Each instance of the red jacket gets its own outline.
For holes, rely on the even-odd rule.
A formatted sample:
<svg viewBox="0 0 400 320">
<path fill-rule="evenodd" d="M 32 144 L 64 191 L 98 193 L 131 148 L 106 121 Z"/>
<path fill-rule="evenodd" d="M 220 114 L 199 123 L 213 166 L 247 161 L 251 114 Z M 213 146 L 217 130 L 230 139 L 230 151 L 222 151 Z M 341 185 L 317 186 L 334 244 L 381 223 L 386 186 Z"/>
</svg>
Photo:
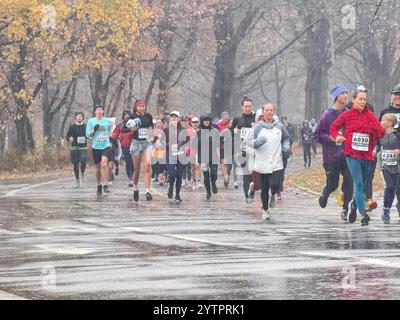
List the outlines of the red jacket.
<svg viewBox="0 0 400 320">
<path fill-rule="evenodd" d="M 345 145 L 345 155 L 357 159 L 374 160 L 373 150 L 378 140 L 384 137 L 385 131 L 381 124 L 373 112 L 366 108 L 361 112 L 357 111 L 354 107 L 350 110 L 341 114 L 331 126 L 330 130 L 330 134 L 334 140 L 339 135 L 339 130 L 344 129 Z M 362 151 L 354 150 L 353 145 L 353 135 L 357 133 L 364 134 L 369 134 L 369 142 L 368 151 Z"/>
<path fill-rule="evenodd" d="M 123 123 L 119 123 L 115 128 L 112 133 L 112 138 L 116 139 L 119 138 L 120 140 L 121 148 L 128 148 L 130 147 L 132 142 L 133 134 L 129 129 L 122 129 L 124 128 L 124 124 Z"/>
</svg>

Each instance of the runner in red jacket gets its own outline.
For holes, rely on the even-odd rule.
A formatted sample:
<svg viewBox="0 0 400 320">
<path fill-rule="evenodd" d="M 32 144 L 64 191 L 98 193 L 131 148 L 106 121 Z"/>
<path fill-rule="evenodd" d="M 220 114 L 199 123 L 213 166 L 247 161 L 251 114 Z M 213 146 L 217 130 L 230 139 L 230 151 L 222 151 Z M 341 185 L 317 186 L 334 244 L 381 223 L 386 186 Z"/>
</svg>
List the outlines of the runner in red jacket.
<svg viewBox="0 0 400 320">
<path fill-rule="evenodd" d="M 371 163 L 374 159 L 373 151 L 378 140 L 384 136 L 384 129 L 375 115 L 366 107 L 367 101 L 367 96 L 366 92 L 356 91 L 353 95 L 353 108 L 347 112 L 342 113 L 336 121 L 331 125 L 330 133 L 332 140 L 339 144 L 344 143 L 346 160 L 353 179 L 355 192 L 355 200 L 352 201 L 351 208 L 348 217 L 349 223 L 354 223 L 357 217 L 357 207 L 362 217 L 361 222 L 361 226 L 367 226 L 371 218 L 366 214 L 377 206 L 370 206 L 366 210 L 365 203 L 365 197 L 363 191 L 363 186 L 367 181 L 371 167 Z"/>
</svg>

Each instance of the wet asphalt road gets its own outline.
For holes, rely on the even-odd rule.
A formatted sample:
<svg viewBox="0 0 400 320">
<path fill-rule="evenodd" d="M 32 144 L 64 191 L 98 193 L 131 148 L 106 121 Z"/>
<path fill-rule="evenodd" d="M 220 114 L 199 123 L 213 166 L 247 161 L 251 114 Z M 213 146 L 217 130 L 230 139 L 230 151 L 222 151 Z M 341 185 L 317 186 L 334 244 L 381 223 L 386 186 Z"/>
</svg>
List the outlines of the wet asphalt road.
<svg viewBox="0 0 400 320">
<path fill-rule="evenodd" d="M 154 201 L 146 202 L 142 191 L 139 204 L 134 204 L 131 199 L 132 189 L 128 189 L 125 176 L 121 175 L 112 187 L 112 193 L 99 200 L 96 196 L 94 177 L 91 171 L 84 187 L 76 189 L 72 178 L 33 183 L 0 182 L 0 299 L 15 298 L 38 299 L 399 299 L 400 288 L 400 219 L 393 210 L 391 225 L 383 225 L 380 220 L 380 211 L 373 212 L 370 227 L 362 228 L 359 223 L 349 225 L 340 221 L 340 209 L 332 198 L 324 211 L 318 207 L 317 195 L 295 189 L 285 189 L 284 197 L 272 211 L 272 222 L 262 222 L 259 196 L 251 205 L 245 205 L 242 190 L 226 189 L 220 186 L 220 193 L 206 203 L 204 190 L 194 191 L 185 188 L 182 193 L 183 203 L 179 206 L 167 199 L 165 187 L 154 186 Z M 301 168 L 292 162 L 290 171 Z"/>
</svg>

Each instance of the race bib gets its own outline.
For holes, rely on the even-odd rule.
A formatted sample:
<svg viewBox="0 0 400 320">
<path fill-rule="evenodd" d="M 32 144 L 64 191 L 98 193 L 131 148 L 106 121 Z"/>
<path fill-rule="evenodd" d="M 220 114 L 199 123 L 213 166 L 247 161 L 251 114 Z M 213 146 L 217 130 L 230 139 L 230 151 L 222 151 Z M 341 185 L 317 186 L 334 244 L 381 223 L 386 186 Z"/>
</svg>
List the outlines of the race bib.
<svg viewBox="0 0 400 320">
<path fill-rule="evenodd" d="M 172 154 L 173 156 L 177 156 L 183 154 L 183 151 L 179 151 L 178 144 L 172 144 L 171 147 Z"/>
<path fill-rule="evenodd" d="M 86 138 L 82 136 L 81 137 L 77 137 L 77 143 L 80 144 L 85 144 L 86 142 Z"/>
<path fill-rule="evenodd" d="M 352 149 L 358 151 L 367 152 L 369 149 L 369 145 L 370 139 L 369 134 L 359 133 L 353 133 L 352 142 Z"/>
<path fill-rule="evenodd" d="M 240 135 L 241 139 L 245 139 L 249 130 L 251 129 L 249 128 L 242 128 L 240 132 Z"/>
<path fill-rule="evenodd" d="M 140 128 L 138 131 L 138 138 L 141 139 L 147 139 L 148 137 L 148 129 L 146 128 Z"/>
<path fill-rule="evenodd" d="M 97 141 L 100 142 L 105 142 L 107 140 L 107 136 L 101 135 L 97 137 Z"/>
<path fill-rule="evenodd" d="M 395 153 L 391 150 L 383 150 L 382 148 L 382 161 L 384 165 L 389 166 L 396 166 L 398 163 L 398 159 Z"/>
</svg>

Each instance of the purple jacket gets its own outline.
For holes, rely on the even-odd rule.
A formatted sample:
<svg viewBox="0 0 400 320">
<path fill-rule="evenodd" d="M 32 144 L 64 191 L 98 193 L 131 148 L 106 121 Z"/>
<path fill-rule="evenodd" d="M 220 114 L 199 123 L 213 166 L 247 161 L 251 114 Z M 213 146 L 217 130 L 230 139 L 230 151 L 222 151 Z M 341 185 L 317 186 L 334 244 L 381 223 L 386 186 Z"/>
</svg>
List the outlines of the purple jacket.
<svg viewBox="0 0 400 320">
<path fill-rule="evenodd" d="M 341 111 L 338 111 L 331 107 L 324 112 L 314 133 L 315 140 L 323 146 L 323 163 L 330 163 L 345 159 L 344 146 L 337 146 L 336 143 L 331 140 L 330 135 L 330 128 L 332 124 L 345 110 Z"/>
</svg>

